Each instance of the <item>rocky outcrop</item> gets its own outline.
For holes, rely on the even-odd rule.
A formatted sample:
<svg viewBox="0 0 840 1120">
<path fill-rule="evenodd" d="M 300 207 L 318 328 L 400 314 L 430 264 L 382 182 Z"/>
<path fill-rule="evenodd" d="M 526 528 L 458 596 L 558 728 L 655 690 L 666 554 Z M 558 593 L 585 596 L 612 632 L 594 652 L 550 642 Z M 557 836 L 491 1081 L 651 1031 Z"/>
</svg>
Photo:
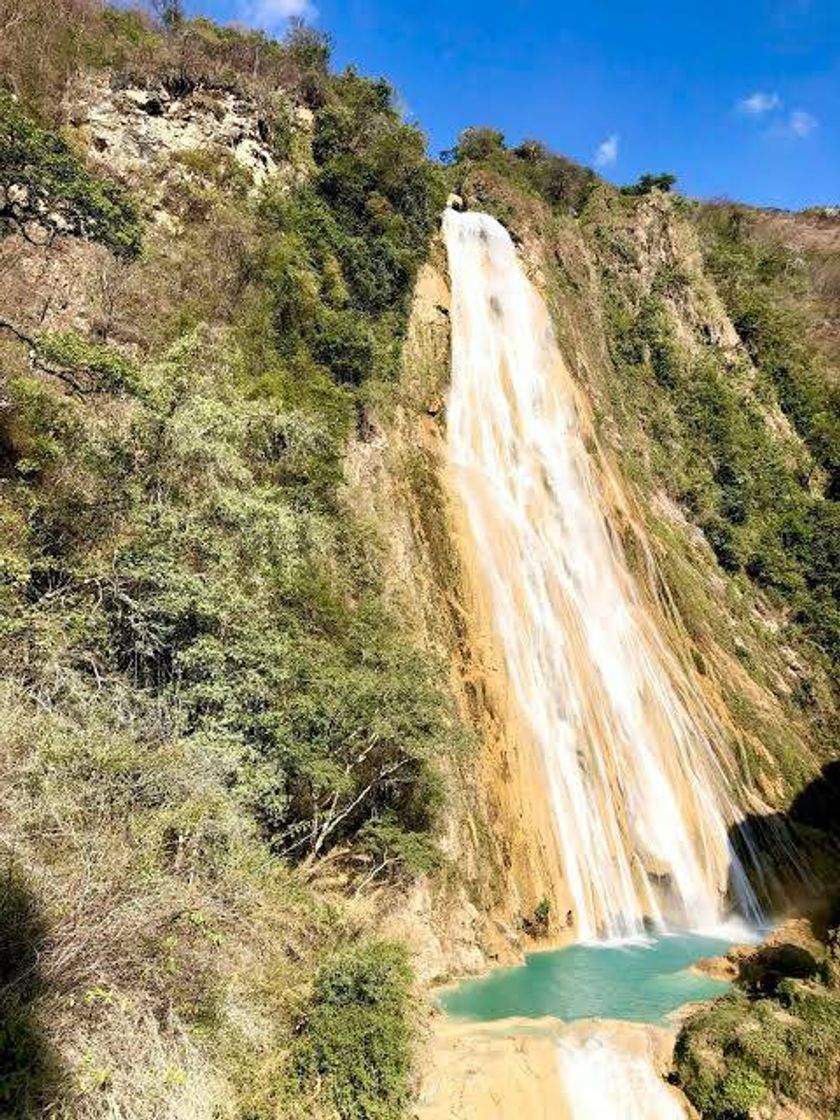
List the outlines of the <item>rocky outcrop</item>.
<svg viewBox="0 0 840 1120">
<path fill-rule="evenodd" d="M 186 181 L 211 181 L 221 173 L 240 169 L 242 190 L 255 190 L 274 177 L 290 182 L 295 174 L 289 162 L 279 159 L 275 134 L 279 126 L 256 101 L 226 89 L 198 88 L 175 94 L 159 84 L 123 87 L 106 77 L 90 76 L 76 83 L 68 97 L 66 113 L 93 166 L 119 178 L 140 193 L 153 216 L 165 220 L 167 195 Z M 279 103 L 273 111 L 286 130 L 310 126 L 312 117 L 306 110 Z"/>
</svg>

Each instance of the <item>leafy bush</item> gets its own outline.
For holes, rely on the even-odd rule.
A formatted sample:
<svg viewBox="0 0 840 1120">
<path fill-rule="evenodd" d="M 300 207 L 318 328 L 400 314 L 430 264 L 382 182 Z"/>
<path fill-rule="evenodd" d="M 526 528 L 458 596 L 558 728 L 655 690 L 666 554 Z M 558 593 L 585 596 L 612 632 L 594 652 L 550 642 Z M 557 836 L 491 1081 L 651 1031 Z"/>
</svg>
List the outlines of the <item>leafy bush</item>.
<svg viewBox="0 0 840 1120">
<path fill-rule="evenodd" d="M 37 363 L 43 368 L 57 371 L 66 379 L 70 379 L 85 392 L 117 392 L 126 391 L 135 387 L 135 373 L 132 363 L 121 354 L 108 346 L 92 342 L 72 331 L 41 334 L 37 339 L 35 349 Z"/>
<path fill-rule="evenodd" d="M 402 123 L 391 102 L 392 90 L 387 82 L 363 79 L 352 68 L 330 78 L 316 116 L 313 149 L 319 168 L 313 184 L 301 188 L 291 196 L 268 195 L 260 207 L 265 229 L 261 265 L 267 283 L 274 289 L 275 320 L 282 352 L 324 367 L 338 384 L 355 388 L 374 375 L 384 379 L 393 375 L 395 352 L 405 327 L 412 285 L 445 197 L 442 179 L 425 156 L 425 140 L 418 130 Z"/>
<path fill-rule="evenodd" d="M 620 188 L 622 194 L 634 196 L 641 196 L 649 194 L 654 190 L 659 190 L 670 193 L 676 182 L 676 176 L 669 173 L 652 174 L 647 173 L 640 176 L 636 184 Z"/>
<path fill-rule="evenodd" d="M 401 1120 L 410 1099 L 411 1035 L 406 1021 L 412 976 L 403 947 L 387 942 L 373 942 L 339 951 L 321 967 L 315 979 L 313 995 L 297 1051 L 297 1065 L 300 1076 L 308 1081 L 322 1080 L 341 1120 Z"/>
<path fill-rule="evenodd" d="M 598 176 L 592 171 L 563 156 L 552 153 L 538 141 L 526 140 L 513 150 L 506 149 L 502 132 L 487 128 L 469 128 L 462 133 L 455 148 L 443 154 L 445 161 L 463 165 L 474 163 L 491 167 L 522 188 L 539 196 L 552 207 L 564 212 L 579 212 L 591 191 L 599 181 Z"/>
<path fill-rule="evenodd" d="M 840 1047 L 840 1000 L 836 991 L 815 982 L 784 980 L 772 997 L 750 1000 L 739 994 L 731 995 L 692 1015 L 682 1027 L 675 1050 L 675 1064 L 679 1083 L 703 1117 L 709 1120 L 748 1120 L 767 1099 L 792 1102 L 820 1120 L 833 1120 L 840 1102 L 836 1084 L 836 1056 Z"/>
<path fill-rule="evenodd" d="M 358 385 L 372 372 L 373 360 L 373 345 L 369 334 L 357 316 L 350 312 L 327 310 L 320 315 L 315 330 L 312 347 L 313 355 L 317 361 L 329 368 L 332 375 L 340 384 Z"/>
<path fill-rule="evenodd" d="M 486 160 L 495 155 L 505 151 L 505 142 L 503 132 L 487 127 L 474 126 L 464 130 L 459 136 L 458 143 L 451 153 L 444 154 L 458 163 L 467 160 Z"/>
<path fill-rule="evenodd" d="M 135 258 L 140 251 L 141 233 L 137 210 L 123 189 L 112 181 L 92 175 L 58 135 L 33 123 L 8 95 L 0 94 L 0 232 L 14 229 L 28 237 L 33 226 L 41 227 L 50 232 L 68 232 L 104 244 L 122 258 Z"/>
</svg>

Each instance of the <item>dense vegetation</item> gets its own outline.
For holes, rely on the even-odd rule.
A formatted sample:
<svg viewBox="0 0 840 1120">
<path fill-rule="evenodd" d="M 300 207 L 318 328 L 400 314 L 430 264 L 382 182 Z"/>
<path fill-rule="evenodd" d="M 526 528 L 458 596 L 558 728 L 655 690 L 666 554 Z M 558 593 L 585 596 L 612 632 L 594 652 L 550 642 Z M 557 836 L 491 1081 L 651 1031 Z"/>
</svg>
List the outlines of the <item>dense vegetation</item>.
<svg viewBox="0 0 840 1120">
<path fill-rule="evenodd" d="M 23 184 L 32 216 L 4 212 L 4 232 L 22 232 L 48 254 L 57 234 L 85 237 L 114 253 L 102 266 L 109 294 L 127 292 L 118 310 L 99 319 L 96 337 L 5 317 L 0 325 L 5 380 L 0 425 L 3 797 L 16 807 L 3 837 L 3 871 L 13 884 L 0 915 L 3 1003 L 0 1025 L 0 1108 L 4 1115 L 99 1115 L 130 1102 L 130 1115 L 176 1114 L 182 1096 L 201 1115 L 284 1117 L 333 1109 L 353 1120 L 396 1118 L 406 1105 L 411 1052 L 410 971 L 401 949 L 372 940 L 376 904 L 363 893 L 385 879 L 402 882 L 442 864 L 434 839 L 444 793 L 441 764 L 463 741 L 439 666 L 417 648 L 384 599 L 380 530 L 359 517 L 346 500 L 342 465 L 348 442 L 363 425 L 368 391 L 395 378 L 413 280 L 443 199 L 440 175 L 426 159 L 422 134 L 401 122 L 388 83 L 330 72 L 327 40 L 300 27 L 283 43 L 199 21 L 157 25 L 135 13 L 72 2 L 58 7 L 48 37 L 51 66 L 33 71 L 25 55 L 10 58 L 1 102 L 3 187 Z M 139 210 L 124 189 L 91 173 L 55 128 L 63 85 L 79 65 L 112 67 L 119 81 L 158 83 L 173 91 L 233 88 L 255 99 L 276 157 L 311 160 L 297 187 L 245 194 L 242 177 L 212 153 L 185 153 L 187 204 L 177 199 L 181 233 L 172 241 L 142 231 Z M 0 11 L 19 47 L 31 46 L 40 8 L 6 3 Z M 315 111 L 311 153 L 290 112 L 296 103 Z M 330 878 L 320 885 L 312 860 L 329 856 Z"/>
<path fill-rule="evenodd" d="M 413 1039 L 412 976 L 404 950 L 384 938 L 377 890 L 446 869 L 438 844 L 447 762 L 465 746 L 442 667 L 419 646 L 388 593 L 383 533 L 347 498 L 345 455 L 370 437 L 377 403 L 393 401 L 412 288 L 448 186 L 466 183 L 479 199 L 505 183 L 494 204 L 514 228 L 527 212 L 555 221 L 541 228 L 567 298 L 588 300 L 581 322 L 593 321 L 586 269 L 605 304 L 610 377 L 605 410 L 621 428 L 622 467 L 637 482 L 644 467 L 703 531 L 732 587 L 754 586 L 784 612 L 787 629 L 837 665 L 837 391 L 788 302 L 795 262 L 751 238 L 739 215 L 720 208 L 697 215 L 709 264 L 747 349 L 730 361 L 714 343 L 689 349 L 675 332 L 674 307 L 685 308 L 691 280 L 664 262 L 646 287 L 629 227 L 672 181 L 649 175 L 621 196 L 590 171 L 530 140 L 510 150 L 495 129 L 467 129 L 442 168 L 426 158 L 423 135 L 400 118 L 389 83 L 331 70 L 328 40 L 298 25 L 284 41 L 184 17 L 179 3 L 159 4 L 164 20 L 92 0 L 0 0 L 0 235 L 12 258 L 51 268 L 66 249 L 79 303 L 72 327 L 45 328 L 50 294 L 11 285 L 0 316 L 0 795 L 8 808 L 0 856 L 0 1111 L 5 1115 L 183 1117 L 398 1119 L 408 1106 Z M 290 173 L 257 189 L 229 151 L 180 150 L 160 201 L 166 223 L 149 221 L 149 196 L 91 171 L 67 121 L 65 96 L 79 72 L 93 69 L 118 90 L 134 82 L 176 99 L 225 91 L 247 100 L 273 158 Z M 436 483 L 426 471 L 423 516 L 428 537 L 445 535 Z M 576 279 L 555 237 L 572 227 L 591 255 Z M 811 987 L 772 995 L 811 1022 Z M 524 925 L 536 937 L 549 928 L 550 901 L 542 898 Z M 750 1092 L 769 1071 L 754 1063 L 734 1078 Z M 770 429 L 777 402 L 800 439 Z M 791 703 L 813 704 L 807 679 Z"/>
<path fill-rule="evenodd" d="M 748 570 L 761 582 L 783 594 L 792 602 L 794 613 L 826 651 L 836 666 L 840 661 L 840 552 L 840 378 L 814 345 L 808 315 L 792 301 L 807 296 L 807 285 L 799 260 L 780 244 L 750 237 L 749 220 L 737 207 L 714 206 L 701 209 L 699 219 L 709 266 L 735 326 L 753 362 L 772 387 L 781 408 L 812 457 L 799 476 L 797 490 L 789 488 L 765 533 L 767 556 L 747 560 Z"/>
<path fill-rule="evenodd" d="M 691 1015 L 681 1030 L 675 1053 L 676 1077 L 694 1105 L 707 1120 L 748 1120 L 761 1108 L 799 1108 L 818 1120 L 835 1120 L 840 1103 L 840 1090 L 837 1083 L 837 1057 L 840 1052 L 840 993 L 837 986 L 837 962 L 832 950 L 819 962 L 808 950 L 791 945 L 756 952 L 756 962 L 746 961 L 744 988 Z"/>
<path fill-rule="evenodd" d="M 593 171 L 563 156 L 550 152 L 540 141 L 527 139 L 512 149 L 507 147 L 503 134 L 494 128 L 472 127 L 462 133 L 455 148 L 442 154 L 445 162 L 453 164 L 458 179 L 463 180 L 475 166 L 491 169 L 522 189 L 539 197 L 561 212 L 578 213 L 599 179 Z"/>
<path fill-rule="evenodd" d="M 9 95 L 0 91 L 0 235 L 12 229 L 29 238 L 33 227 L 41 227 L 49 238 L 60 231 L 102 242 L 118 256 L 130 258 L 138 255 L 140 244 L 140 227 L 136 208 L 118 184 L 92 176 L 81 160 L 60 137 L 30 121 Z"/>
<path fill-rule="evenodd" d="M 756 363 L 761 382 L 754 386 L 744 363 L 726 361 L 719 349 L 709 348 L 691 355 L 678 345 L 667 302 L 678 298 L 684 277 L 661 272 L 651 293 L 634 308 L 610 304 L 613 357 L 640 386 L 651 372 L 651 419 L 657 444 L 672 451 L 668 489 L 704 531 L 724 570 L 744 573 L 790 608 L 792 616 L 819 643 L 834 666 L 840 664 L 840 586 L 836 580 L 840 518 L 829 480 L 825 494 L 809 459 L 790 441 L 780 440 L 765 420 L 765 410 L 778 394 L 784 411 L 791 409 L 792 386 L 787 396 L 779 391 L 782 377 L 792 380 L 802 371 L 798 399 L 804 401 L 808 385 L 808 440 L 830 467 L 837 410 L 832 411 L 830 380 L 811 373 L 813 359 L 800 324 L 781 315 L 757 282 L 743 281 L 752 305 L 750 332 L 737 314 L 733 318 Z M 782 357 L 796 352 L 799 365 Z M 741 276 L 739 264 L 729 274 Z"/>
<path fill-rule="evenodd" d="M 299 1068 L 309 1080 L 325 1079 L 338 1114 L 351 1120 L 392 1120 L 403 1115 L 410 1102 L 411 1040 L 406 1027 L 411 975 L 402 946 L 375 941 L 361 948 L 347 948 L 324 962 L 316 976 L 312 1002 L 295 1055 Z"/>
</svg>

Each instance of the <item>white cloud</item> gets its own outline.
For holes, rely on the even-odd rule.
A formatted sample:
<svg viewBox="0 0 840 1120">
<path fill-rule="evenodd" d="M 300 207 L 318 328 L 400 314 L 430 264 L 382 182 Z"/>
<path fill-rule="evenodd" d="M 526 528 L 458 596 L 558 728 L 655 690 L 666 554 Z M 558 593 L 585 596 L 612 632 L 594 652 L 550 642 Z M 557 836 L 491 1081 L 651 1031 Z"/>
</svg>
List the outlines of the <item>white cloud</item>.
<svg viewBox="0 0 840 1120">
<path fill-rule="evenodd" d="M 807 138 L 818 126 L 818 121 L 814 115 L 804 110 L 794 110 L 790 115 L 787 124 L 787 129 L 792 136 L 802 139 Z"/>
<path fill-rule="evenodd" d="M 781 106 L 781 99 L 777 93 L 767 93 L 758 91 L 739 101 L 737 107 L 741 112 L 751 116 L 759 116 Z"/>
<path fill-rule="evenodd" d="M 310 0 L 249 0 L 243 6 L 243 19 L 249 24 L 269 31 L 278 29 L 289 19 L 295 17 L 309 19 L 315 18 L 317 12 Z"/>
<path fill-rule="evenodd" d="M 617 134 L 612 134 L 599 145 L 595 154 L 595 164 L 599 167 L 605 167 L 615 163 L 618 155 L 618 150 L 619 138 Z"/>
</svg>

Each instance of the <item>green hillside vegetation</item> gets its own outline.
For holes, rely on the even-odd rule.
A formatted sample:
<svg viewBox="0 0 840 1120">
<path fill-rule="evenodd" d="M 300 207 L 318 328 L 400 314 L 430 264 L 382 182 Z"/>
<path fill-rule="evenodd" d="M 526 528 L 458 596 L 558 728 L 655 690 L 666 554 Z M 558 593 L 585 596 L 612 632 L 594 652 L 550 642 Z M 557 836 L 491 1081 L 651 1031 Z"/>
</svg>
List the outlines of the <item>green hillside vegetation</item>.
<svg viewBox="0 0 840 1120">
<path fill-rule="evenodd" d="M 383 551 L 374 528 L 358 519 L 344 497 L 342 460 L 372 385 L 394 385 L 413 281 L 444 198 L 440 174 L 425 157 L 423 136 L 399 118 L 388 83 L 329 71 L 327 40 L 299 29 L 284 44 L 196 21 L 167 32 L 134 13 L 70 3 L 59 7 L 47 38 L 48 64 L 30 70 L 39 6 L 19 5 L 2 113 L 4 185 L 25 181 L 32 201 L 65 219 L 61 228 L 131 258 L 136 293 L 155 292 L 153 316 L 138 303 L 127 348 L 117 327 L 98 340 L 2 325 L 0 347 L 5 377 L 0 423 L 3 801 L 10 811 L 3 832 L 3 1003 L 0 1018 L 0 1111 L 5 1115 L 168 1115 L 189 1098 L 197 1115 L 272 1117 L 321 1114 L 382 1120 L 403 1114 L 411 1062 L 410 972 L 403 948 L 378 942 L 371 888 L 441 867 L 435 836 L 444 797 L 441 763 L 466 741 L 450 707 L 443 668 L 414 646 L 381 597 Z M 314 172 L 303 187 L 247 199 L 234 176 L 216 176 L 186 220 L 176 249 L 141 229 L 140 209 L 119 186 L 93 176 L 55 126 L 63 83 L 79 65 L 108 66 L 128 79 L 246 89 L 274 109 L 274 151 L 299 143 L 283 105 L 295 100 L 314 109 Z M 24 227 L 9 214 L 6 232 Z"/>
<path fill-rule="evenodd" d="M 424 135 L 401 118 L 389 83 L 331 69 L 329 40 L 298 24 L 284 40 L 171 15 L 163 24 L 139 12 L 90 0 L 0 0 L 0 231 L 5 243 L 48 254 L 63 245 L 95 255 L 113 308 L 83 331 L 0 317 L 0 767 L 4 812 L 0 858 L 0 1116 L 85 1117 L 397 1120 L 410 1108 L 417 1024 L 423 1013 L 406 948 L 382 935 L 386 903 L 425 874 L 437 890 L 457 875 L 440 850 L 452 763 L 472 746 L 454 707 L 447 666 L 424 649 L 389 595 L 385 531 L 352 504 L 344 460 L 395 403 L 413 286 L 452 186 L 497 212 L 520 240 L 538 229 L 553 310 L 564 302 L 598 338 L 610 376 L 593 397 L 599 429 L 643 503 L 662 490 L 710 544 L 702 554 L 651 513 L 651 529 L 677 612 L 700 649 L 705 631 L 768 688 L 780 673 L 758 637 L 742 650 L 730 631 L 768 603 L 802 662 L 797 688 L 779 701 L 818 755 L 829 755 L 832 701 L 827 680 L 839 660 L 836 378 L 830 355 L 807 342 L 811 326 L 791 309 L 791 290 L 810 282 L 783 248 L 756 240 L 737 212 L 668 200 L 668 221 L 697 224 L 706 261 L 745 345 L 730 363 L 712 343 L 690 350 L 675 334 L 673 314 L 692 281 L 664 263 L 650 285 L 641 283 L 632 226 L 672 183 L 651 175 L 622 195 L 590 171 L 530 140 L 511 150 L 495 129 L 470 128 L 440 164 L 427 158 Z M 162 204 L 176 221 L 157 224 L 145 195 L 93 170 L 67 117 L 65 94 L 85 71 L 171 93 L 227 90 L 250 100 L 273 158 L 294 172 L 251 192 L 248 173 L 227 153 L 196 148 L 176 156 L 185 177 L 167 185 Z M 733 717 L 766 739 L 786 800 L 814 769 L 784 727 L 766 727 L 733 686 Z M 420 449 L 404 458 L 434 551 L 447 552 L 439 488 Z M 791 425 L 781 436 L 766 421 L 775 408 Z M 758 755 L 743 751 L 742 770 L 758 775 Z"/>
<path fill-rule="evenodd" d="M 810 455 L 789 484 L 776 490 L 775 502 L 752 503 L 763 520 L 756 535 L 761 548 L 743 549 L 749 528 L 735 528 L 749 520 L 730 515 L 733 563 L 742 563 L 752 577 L 790 604 L 793 616 L 828 655 L 836 671 L 840 660 L 840 427 L 840 372 L 813 343 L 814 324 L 799 304 L 809 297 L 808 277 L 796 255 L 782 245 L 749 237 L 749 218 L 736 207 L 701 207 L 697 217 L 708 265 L 740 337 L 767 386 Z M 743 473 L 753 473 L 756 464 L 744 461 Z"/>
</svg>

